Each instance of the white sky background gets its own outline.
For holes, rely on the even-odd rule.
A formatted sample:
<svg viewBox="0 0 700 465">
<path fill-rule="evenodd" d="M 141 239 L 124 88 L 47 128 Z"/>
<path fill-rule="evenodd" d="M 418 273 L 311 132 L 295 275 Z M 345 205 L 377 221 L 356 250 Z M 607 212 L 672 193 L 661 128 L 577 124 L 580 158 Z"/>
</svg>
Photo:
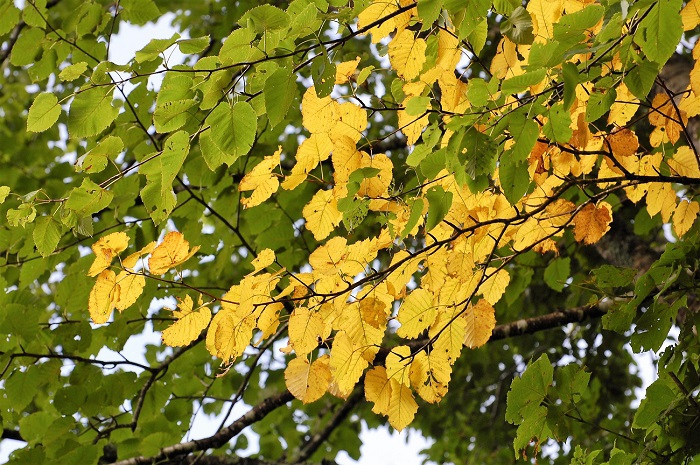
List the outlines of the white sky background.
<svg viewBox="0 0 700 465">
<path fill-rule="evenodd" d="M 430 441 L 415 431 L 404 430 L 401 434 L 386 427 L 370 431 L 364 424 L 360 436 L 363 444 L 361 449 L 362 457 L 357 463 L 344 453 L 338 455 L 337 462 L 342 465 L 372 465 L 378 463 L 389 465 L 421 465 L 425 457 L 419 453 L 430 445 Z M 178 31 L 171 26 L 173 14 L 164 14 L 156 24 L 150 23 L 142 27 L 137 27 L 122 23 L 118 34 L 113 36 L 110 47 L 110 61 L 123 65 L 133 58 L 135 52 L 143 47 L 153 38 L 168 38 Z M 148 325 L 144 334 L 130 338 L 123 353 L 128 359 L 145 364 L 144 349 L 145 344 L 157 344 L 160 340 L 160 334 L 149 330 Z M 655 361 L 659 358 L 651 352 L 633 355 L 639 365 L 643 386 L 635 392 L 639 398 L 643 396 L 648 385 L 656 379 Z M 212 417 L 200 413 L 195 419 L 189 439 L 199 439 L 215 433 L 223 417 Z M 0 463 L 6 463 L 11 452 L 24 446 L 24 443 L 10 440 L 1 440 L 0 445 Z M 173 52 L 166 57 L 171 65 L 182 62 L 182 56 L 174 46 Z M 104 349 L 97 357 L 104 360 L 119 360 L 120 355 Z M 249 407 L 238 404 L 229 419 L 229 423 L 246 412 Z M 255 433 L 247 433 L 250 445 L 247 452 L 254 453 L 258 450 Z M 187 34 L 180 33 L 186 39 Z M 437 405 L 431 408 L 441 408 Z"/>
</svg>

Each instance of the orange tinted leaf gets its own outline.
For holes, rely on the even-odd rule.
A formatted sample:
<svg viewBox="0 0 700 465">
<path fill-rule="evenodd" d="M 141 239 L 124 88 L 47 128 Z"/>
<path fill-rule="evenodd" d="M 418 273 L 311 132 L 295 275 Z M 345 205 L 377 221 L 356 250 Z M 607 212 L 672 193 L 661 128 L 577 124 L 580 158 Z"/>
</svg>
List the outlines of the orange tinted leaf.
<svg viewBox="0 0 700 465">
<path fill-rule="evenodd" d="M 486 299 L 480 299 L 475 306 L 470 304 L 464 316 L 465 320 L 467 321 L 464 345 L 473 349 L 483 346 L 490 338 L 496 322 L 495 317 L 495 311 L 491 304 Z"/>
<path fill-rule="evenodd" d="M 587 205 L 575 215 L 573 222 L 575 226 L 574 230 L 575 238 L 578 242 L 583 242 L 587 244 L 592 244 L 596 242 L 609 230 L 612 219 L 612 207 L 605 202 L 601 202 L 598 207 L 592 204 Z"/>
<path fill-rule="evenodd" d="M 198 251 L 200 247 L 196 246 L 191 249 L 189 243 L 179 231 L 170 232 L 164 237 L 163 242 L 156 247 L 148 261 L 150 273 L 157 275 L 163 275 L 171 268 L 175 267 L 183 263 L 193 256 Z"/>
</svg>

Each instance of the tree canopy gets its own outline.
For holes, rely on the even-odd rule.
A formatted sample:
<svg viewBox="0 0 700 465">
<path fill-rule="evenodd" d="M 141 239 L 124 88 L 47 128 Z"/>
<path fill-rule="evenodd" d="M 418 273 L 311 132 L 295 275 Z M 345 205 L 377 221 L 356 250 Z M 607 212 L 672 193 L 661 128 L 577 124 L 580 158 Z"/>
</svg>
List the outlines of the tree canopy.
<svg viewBox="0 0 700 465">
<path fill-rule="evenodd" d="M 25 441 L 10 457 L 16 464 L 332 464 L 340 450 L 358 458 L 360 426 L 414 428 L 434 441 L 426 456 L 436 463 L 508 463 L 517 460 L 574 464 L 700 463 L 698 295 L 700 148 L 697 119 L 700 112 L 700 0 L 295 0 L 291 2 L 147 0 L 0 0 L 0 286 L 1 438 Z M 156 21 L 168 12 L 179 34 L 153 39 L 125 63 L 112 62 L 114 36 L 122 27 Z M 632 353 L 657 352 L 658 375 L 638 402 L 639 372 Z M 201 413 L 225 416 L 215 433 L 203 438 L 192 430 L 192 418 Z M 134 353 L 134 340 L 155 333 L 163 340 Z M 248 430 L 259 438 L 259 451 L 247 458 Z"/>
</svg>

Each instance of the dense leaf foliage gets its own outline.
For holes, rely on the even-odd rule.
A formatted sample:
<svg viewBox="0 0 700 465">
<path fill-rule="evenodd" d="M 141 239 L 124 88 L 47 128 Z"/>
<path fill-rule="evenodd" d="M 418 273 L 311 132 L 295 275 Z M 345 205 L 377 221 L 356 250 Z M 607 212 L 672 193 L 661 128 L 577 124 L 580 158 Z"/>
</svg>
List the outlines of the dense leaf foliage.
<svg viewBox="0 0 700 465">
<path fill-rule="evenodd" d="M 0 305 L 3 437 L 27 443 L 12 454 L 12 463 L 235 464 L 249 454 L 247 429 L 257 433 L 259 448 L 247 464 L 333 461 L 340 450 L 358 458 L 360 425 L 416 428 L 435 441 L 426 456 L 439 463 L 511 462 L 513 458 L 555 463 L 692 463 L 700 462 L 698 296 L 700 141 L 700 46 L 695 46 L 700 18 L 697 0 L 469 0 L 295 0 L 289 3 L 156 1 L 0 0 L 0 164 L 0 283 L 5 290 Z M 179 33 L 151 40 L 126 63 L 111 62 L 112 38 L 127 25 L 143 25 L 168 13 Z M 632 352 L 659 353 L 658 376 L 636 403 L 640 381 Z M 225 417 L 214 434 L 202 437 L 191 425 L 201 412 Z"/>
</svg>

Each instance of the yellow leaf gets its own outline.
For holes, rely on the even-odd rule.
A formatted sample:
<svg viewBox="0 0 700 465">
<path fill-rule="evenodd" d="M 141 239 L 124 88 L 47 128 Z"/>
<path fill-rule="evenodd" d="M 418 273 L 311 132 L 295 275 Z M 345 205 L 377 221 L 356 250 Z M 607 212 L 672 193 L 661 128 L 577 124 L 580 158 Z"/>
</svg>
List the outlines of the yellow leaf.
<svg viewBox="0 0 700 465">
<path fill-rule="evenodd" d="M 334 141 L 343 136 L 347 136 L 356 143 L 362 138 L 362 132 L 367 128 L 367 114 L 365 110 L 350 102 L 347 102 L 342 104 L 338 105 L 338 121 L 330 132 L 330 137 Z"/>
<path fill-rule="evenodd" d="M 483 346 L 490 338 L 496 322 L 495 317 L 495 311 L 491 304 L 486 299 L 481 299 L 474 305 L 469 305 L 464 317 L 467 322 L 464 345 L 472 349 Z"/>
<path fill-rule="evenodd" d="M 92 249 L 96 257 L 88 272 L 88 276 L 94 277 L 98 275 L 110 265 L 114 256 L 125 250 L 128 246 L 128 237 L 126 233 L 122 232 L 116 232 L 100 238 L 96 243 L 92 245 Z"/>
<path fill-rule="evenodd" d="M 295 188 L 306 180 L 307 174 L 317 167 L 319 163 L 327 159 L 330 155 L 333 148 L 333 143 L 327 133 L 315 133 L 301 143 L 296 154 L 296 163 L 292 170 L 291 174 L 285 178 L 285 180 L 280 186 L 286 190 L 290 190 Z"/>
<path fill-rule="evenodd" d="M 683 26 L 684 31 L 688 31 L 694 29 L 700 22 L 700 1 L 696 0 L 689 0 L 686 5 L 681 11 L 681 15 Z"/>
<path fill-rule="evenodd" d="M 309 263 L 315 272 L 325 275 L 329 275 L 336 274 L 337 270 L 341 267 L 347 255 L 347 240 L 343 237 L 337 236 L 330 239 L 327 243 L 313 251 L 309 257 Z"/>
<path fill-rule="evenodd" d="M 347 184 L 350 174 L 361 167 L 362 153 L 357 150 L 355 142 L 349 137 L 345 136 L 334 139 L 334 143 L 332 157 L 332 162 L 334 171 L 333 178 L 337 186 Z"/>
<path fill-rule="evenodd" d="M 527 6 L 527 11 L 531 14 L 533 21 L 533 32 L 538 40 L 543 42 L 553 37 L 554 33 L 554 23 L 559 21 L 562 14 L 564 2 L 561 0 L 531 0 Z"/>
<path fill-rule="evenodd" d="M 573 220 L 575 237 L 576 241 L 588 244 L 592 244 L 598 241 L 610 228 L 609 224 L 612 222 L 612 208 L 607 202 L 601 202 L 598 207 L 592 204 L 588 204 L 575 215 Z"/>
<path fill-rule="evenodd" d="M 401 326 L 397 331 L 397 335 L 404 338 L 415 338 L 432 325 L 437 315 L 437 309 L 432 303 L 433 297 L 430 292 L 419 287 L 409 294 L 404 300 L 399 310 L 397 319 Z"/>
<path fill-rule="evenodd" d="M 138 298 L 142 293 L 146 283 L 144 275 L 139 273 L 134 273 L 126 271 L 122 271 L 116 276 L 116 281 L 120 289 L 119 298 L 115 303 L 115 307 L 120 311 L 122 311 L 134 304 Z"/>
<path fill-rule="evenodd" d="M 435 350 L 429 355 L 424 351 L 416 353 L 413 359 L 410 372 L 411 382 L 419 396 L 427 402 L 432 403 L 439 402 L 447 392 L 448 384 L 450 380 L 452 369 L 446 358 L 442 358 L 438 356 L 434 356 Z"/>
<path fill-rule="evenodd" d="M 389 56 L 391 64 L 401 78 L 407 81 L 412 80 L 419 75 L 422 68 L 426 60 L 426 55 L 427 43 L 422 38 L 416 38 L 413 31 L 406 29 L 392 39 L 389 45 Z"/>
<path fill-rule="evenodd" d="M 288 328 L 290 344 L 298 356 L 302 356 L 308 354 L 318 347 L 318 345 L 326 339 L 328 335 L 324 321 L 319 314 L 304 307 L 300 307 L 295 309 L 291 315 L 289 321 L 289 328 Z"/>
<path fill-rule="evenodd" d="M 394 379 L 391 379 L 391 393 L 388 411 L 388 418 L 389 422 L 396 430 L 401 431 L 413 421 L 418 408 L 418 406 L 409 387 L 400 383 Z"/>
<path fill-rule="evenodd" d="M 374 297 L 364 297 L 360 302 L 360 312 L 362 321 L 374 328 L 382 330 L 382 335 L 386 327 L 389 315 L 389 306 L 383 301 Z"/>
<path fill-rule="evenodd" d="M 348 335 L 343 331 L 339 331 L 335 336 L 333 340 L 333 344 L 330 355 L 330 368 L 336 385 L 337 391 L 341 396 L 346 397 L 351 393 L 355 385 L 362 375 L 368 363 L 362 356 L 363 349 L 354 347 Z"/>
<path fill-rule="evenodd" d="M 280 322 L 279 315 L 280 311 L 285 307 L 282 303 L 273 303 L 265 306 L 258 317 L 256 326 L 262 332 L 256 342 L 257 345 L 261 341 L 266 339 L 271 336 L 277 331 Z"/>
<path fill-rule="evenodd" d="M 336 66 L 336 70 L 335 85 L 341 85 L 347 83 L 355 72 L 360 61 L 359 55 L 355 60 L 348 61 L 340 63 Z"/>
<path fill-rule="evenodd" d="M 683 146 L 678 148 L 672 159 L 668 160 L 668 165 L 674 172 L 680 176 L 684 176 L 694 178 L 700 177 L 700 171 L 695 154 L 691 148 L 687 146 Z"/>
<path fill-rule="evenodd" d="M 341 221 L 343 216 L 338 210 L 337 205 L 337 200 L 333 195 L 333 191 L 329 190 L 319 190 L 305 207 L 302 212 L 306 222 L 306 226 L 313 234 L 315 239 L 318 241 L 325 239 Z"/>
<path fill-rule="evenodd" d="M 477 292 L 483 295 L 486 301 L 493 305 L 499 301 L 510 281 L 510 276 L 504 268 L 496 272 L 495 268 L 488 268 L 486 271 L 486 275 L 490 275 L 482 284 Z"/>
<path fill-rule="evenodd" d="M 460 46 L 459 40 L 455 34 L 451 31 L 441 28 L 438 33 L 438 59 L 436 65 L 446 71 L 453 72 L 460 60 L 462 55 L 462 50 Z"/>
<path fill-rule="evenodd" d="M 396 21 L 395 17 L 384 19 L 393 13 L 398 9 L 396 0 L 375 0 L 364 10 L 358 16 L 358 29 L 363 29 L 371 24 L 378 23 L 368 31 L 372 34 L 371 43 L 377 43 L 382 39 L 390 34 L 396 27 Z"/>
<path fill-rule="evenodd" d="M 239 191 L 243 192 L 253 190 L 252 196 L 245 198 L 241 198 L 241 203 L 246 208 L 254 207 L 262 203 L 273 195 L 277 190 L 279 186 L 279 181 L 277 175 L 272 174 L 273 169 L 280 165 L 281 146 L 279 146 L 277 151 L 272 156 L 267 156 L 247 174 L 244 176 L 239 185 Z"/>
<path fill-rule="evenodd" d="M 427 113 L 422 115 L 414 116 L 403 110 L 397 111 L 398 121 L 398 126 L 406 137 L 409 145 L 415 144 L 420 137 L 423 131 L 427 126 L 429 122 L 429 116 Z"/>
<path fill-rule="evenodd" d="M 355 347 L 361 350 L 361 354 L 367 361 L 371 362 L 374 358 L 383 339 L 386 325 L 376 326 L 376 320 L 371 322 L 365 321 L 361 305 L 357 302 L 342 305 L 338 313 L 339 317 L 335 324 L 336 327 L 346 333 Z"/>
<path fill-rule="evenodd" d="M 322 397 L 328 389 L 331 379 L 331 375 L 329 365 L 329 355 L 324 355 L 311 363 L 304 357 L 298 357 L 290 361 L 285 371 L 285 379 L 288 390 L 298 399 L 307 404 L 315 401 Z"/>
<path fill-rule="evenodd" d="M 151 253 L 155 249 L 157 242 L 153 241 L 141 249 L 137 252 L 131 254 L 125 259 L 122 262 L 123 267 L 132 270 L 137 264 L 139 259 L 143 256 Z"/>
<path fill-rule="evenodd" d="M 410 258 L 409 254 L 405 250 L 401 250 L 394 255 L 389 267 L 394 269 L 386 280 L 388 292 L 395 298 L 400 298 L 404 295 L 405 287 L 417 270 L 419 264 L 422 260 L 422 256 L 418 256 Z M 393 265 L 397 265 L 395 269 Z"/>
<path fill-rule="evenodd" d="M 671 219 L 671 216 L 676 209 L 677 195 L 670 183 L 654 183 L 649 186 L 647 197 L 647 210 L 650 216 L 652 217 L 658 213 L 661 213 L 662 221 L 666 223 Z"/>
<path fill-rule="evenodd" d="M 505 36 L 497 46 L 497 51 L 491 62 L 490 71 L 493 76 L 500 79 L 508 77 L 513 77 L 522 74 L 522 68 L 519 62 L 516 49 L 516 44 L 511 41 Z"/>
<path fill-rule="evenodd" d="M 206 341 L 207 350 L 213 355 L 222 359 L 222 364 L 227 364 L 241 355 L 249 344 L 254 326 L 254 319 L 252 315 L 242 315 L 234 310 L 222 309 L 213 318 L 207 332 Z"/>
<path fill-rule="evenodd" d="M 390 379 L 394 379 L 400 383 L 410 387 L 410 377 L 411 349 L 407 346 L 399 346 L 394 348 L 393 348 L 386 358 L 386 367 L 387 377 Z"/>
<path fill-rule="evenodd" d="M 700 205 L 695 201 L 682 200 L 678 205 L 673 216 L 673 227 L 674 231 L 679 238 L 683 236 L 693 225 L 700 210 Z"/>
<path fill-rule="evenodd" d="M 179 311 L 173 312 L 178 320 L 162 332 L 162 342 L 170 347 L 186 346 L 198 338 L 200 334 L 208 325 L 211 320 L 211 311 L 205 306 L 201 306 L 197 311 L 193 311 L 193 303 L 191 298 L 188 294 L 183 301 L 182 299 L 178 304 Z"/>
<path fill-rule="evenodd" d="M 373 198 L 384 196 L 387 192 L 389 186 L 392 180 L 392 176 L 393 162 L 384 154 L 378 154 L 371 157 L 362 151 L 361 168 L 369 167 L 379 169 L 379 173 L 371 178 L 363 180 L 357 195 Z"/>
<path fill-rule="evenodd" d="M 608 118 L 608 124 L 613 124 L 623 128 L 632 118 L 638 109 L 639 107 L 639 101 L 623 82 L 617 88 L 617 94 L 616 101 L 611 106 Z"/>
<path fill-rule="evenodd" d="M 391 397 L 391 385 L 387 377 L 386 369 L 381 366 L 376 366 L 367 372 L 364 383 L 365 400 L 375 403 L 371 410 L 377 414 L 388 415 L 389 404 Z"/>
<path fill-rule="evenodd" d="M 431 329 L 429 335 L 430 337 L 439 336 L 433 346 L 434 353 L 438 353 L 447 360 L 450 365 L 454 364 L 462 350 L 466 332 L 466 319 L 458 317 L 454 319 L 457 313 L 451 310 L 440 312 L 437 320 Z"/>
<path fill-rule="evenodd" d="M 329 96 L 321 98 L 318 97 L 313 86 L 305 92 L 302 101 L 302 125 L 312 133 L 317 133 L 328 132 L 334 127 L 337 122 L 339 117 L 338 110 L 338 104 Z"/>
<path fill-rule="evenodd" d="M 171 268 L 178 266 L 186 261 L 190 258 L 198 251 L 200 247 L 196 246 L 191 249 L 189 243 L 179 231 L 170 232 L 164 237 L 163 242 L 154 249 L 148 262 L 150 273 L 156 275 L 163 275 Z"/>
<path fill-rule="evenodd" d="M 273 250 L 266 248 L 259 252 L 257 256 L 251 263 L 254 268 L 254 272 L 257 272 L 271 265 L 275 260 L 275 254 Z"/>
<path fill-rule="evenodd" d="M 116 276 L 114 272 L 110 270 L 104 270 L 98 276 L 95 284 L 90 292 L 88 306 L 89 312 L 94 323 L 99 324 L 103 324 L 108 321 L 115 307 L 115 303 L 119 300 L 119 296 L 120 290 L 116 280 Z"/>
</svg>

